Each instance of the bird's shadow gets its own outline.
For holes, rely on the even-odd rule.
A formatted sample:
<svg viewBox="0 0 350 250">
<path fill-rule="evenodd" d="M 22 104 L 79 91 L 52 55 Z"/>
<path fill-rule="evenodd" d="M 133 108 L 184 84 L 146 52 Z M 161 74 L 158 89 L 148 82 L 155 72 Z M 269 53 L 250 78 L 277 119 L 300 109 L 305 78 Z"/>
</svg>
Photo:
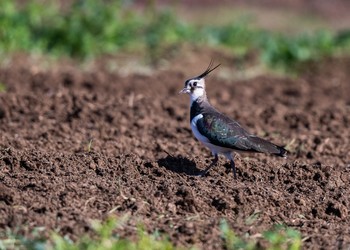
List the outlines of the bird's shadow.
<svg viewBox="0 0 350 250">
<path fill-rule="evenodd" d="M 169 155 L 165 157 L 157 160 L 158 165 L 176 173 L 185 173 L 185 174 L 194 176 L 200 174 L 201 170 L 196 167 L 196 163 L 193 161 L 181 156 L 173 156 Z"/>
</svg>

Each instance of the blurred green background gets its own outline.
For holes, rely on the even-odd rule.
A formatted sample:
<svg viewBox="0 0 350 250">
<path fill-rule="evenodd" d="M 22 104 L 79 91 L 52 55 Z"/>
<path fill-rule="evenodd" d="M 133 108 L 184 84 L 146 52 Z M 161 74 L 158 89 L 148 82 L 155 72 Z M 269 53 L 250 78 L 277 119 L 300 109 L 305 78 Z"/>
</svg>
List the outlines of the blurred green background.
<svg viewBox="0 0 350 250">
<path fill-rule="evenodd" d="M 267 8 L 250 9 L 211 5 L 209 0 L 208 8 L 203 8 L 200 1 L 190 1 L 198 4 L 187 8 L 186 2 L 174 1 L 160 7 L 155 1 L 95 1 L 91 0 L 51 1 L 24 1 L 0 0 L 0 56 L 4 58 L 14 53 L 24 52 L 58 57 L 70 57 L 80 60 L 89 60 L 104 55 L 112 55 L 121 52 L 140 53 L 148 58 L 152 64 L 165 57 L 165 54 L 186 44 L 193 46 L 224 47 L 235 57 L 244 59 L 249 54 L 257 55 L 259 62 L 272 68 L 284 71 L 298 68 L 301 63 L 322 58 L 326 56 L 347 54 L 350 50 L 350 30 L 345 27 L 340 27 L 333 28 L 322 24 L 319 17 L 315 17 L 310 13 L 303 13 L 299 16 L 280 11 L 278 15 L 274 14 Z"/>
</svg>

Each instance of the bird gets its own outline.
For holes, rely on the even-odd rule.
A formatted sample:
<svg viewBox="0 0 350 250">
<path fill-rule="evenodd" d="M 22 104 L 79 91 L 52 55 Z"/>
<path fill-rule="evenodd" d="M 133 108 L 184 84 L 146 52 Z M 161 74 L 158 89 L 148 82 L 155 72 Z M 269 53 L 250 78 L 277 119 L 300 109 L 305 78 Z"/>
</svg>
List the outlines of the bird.
<svg viewBox="0 0 350 250">
<path fill-rule="evenodd" d="M 211 168 L 217 164 L 219 158 L 218 155 L 224 155 L 230 162 L 233 173 L 235 179 L 237 179 L 237 174 L 234 159 L 235 153 L 247 152 L 260 153 L 265 153 L 286 158 L 288 152 L 285 148 L 250 133 L 246 130 L 236 121 L 224 114 L 220 112 L 211 105 L 208 99 L 206 92 L 205 78 L 213 71 L 221 65 L 219 64 L 213 67 L 213 59 L 205 71 L 201 74 L 185 81 L 184 87 L 178 94 L 188 94 L 190 97 L 190 125 L 193 133 L 196 138 L 207 147 L 209 148 L 214 157 L 210 165 L 205 170 L 200 172 L 198 175 L 205 176 Z"/>
</svg>

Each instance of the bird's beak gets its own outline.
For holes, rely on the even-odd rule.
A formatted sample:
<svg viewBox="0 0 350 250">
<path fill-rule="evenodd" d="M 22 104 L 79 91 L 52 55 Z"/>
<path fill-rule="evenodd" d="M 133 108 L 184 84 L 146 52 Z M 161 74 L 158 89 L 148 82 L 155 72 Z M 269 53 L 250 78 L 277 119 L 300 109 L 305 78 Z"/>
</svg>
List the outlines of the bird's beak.
<svg viewBox="0 0 350 250">
<path fill-rule="evenodd" d="M 190 88 L 186 88 L 186 87 L 182 89 L 179 93 L 179 94 L 190 93 Z"/>
</svg>

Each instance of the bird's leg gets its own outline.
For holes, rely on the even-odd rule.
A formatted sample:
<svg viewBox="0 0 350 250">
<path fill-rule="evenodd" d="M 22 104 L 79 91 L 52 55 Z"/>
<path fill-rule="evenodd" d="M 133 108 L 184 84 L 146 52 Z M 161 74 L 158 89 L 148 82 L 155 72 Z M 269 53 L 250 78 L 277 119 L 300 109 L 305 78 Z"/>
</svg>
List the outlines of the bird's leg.
<svg viewBox="0 0 350 250">
<path fill-rule="evenodd" d="M 233 171 L 234 177 L 236 179 L 237 179 L 237 175 L 236 170 L 234 159 L 234 153 L 232 152 L 227 153 L 225 154 L 226 158 L 230 160 L 230 164 Z"/>
<path fill-rule="evenodd" d="M 201 176 L 205 176 L 209 170 L 217 164 L 219 157 L 218 159 L 218 154 L 216 154 L 215 153 L 214 158 L 211 164 L 203 171 L 201 171 L 199 175 Z"/>
<path fill-rule="evenodd" d="M 234 178 L 237 179 L 236 170 L 235 164 L 234 161 L 233 157 L 230 161 L 232 170 L 233 170 Z"/>
</svg>

